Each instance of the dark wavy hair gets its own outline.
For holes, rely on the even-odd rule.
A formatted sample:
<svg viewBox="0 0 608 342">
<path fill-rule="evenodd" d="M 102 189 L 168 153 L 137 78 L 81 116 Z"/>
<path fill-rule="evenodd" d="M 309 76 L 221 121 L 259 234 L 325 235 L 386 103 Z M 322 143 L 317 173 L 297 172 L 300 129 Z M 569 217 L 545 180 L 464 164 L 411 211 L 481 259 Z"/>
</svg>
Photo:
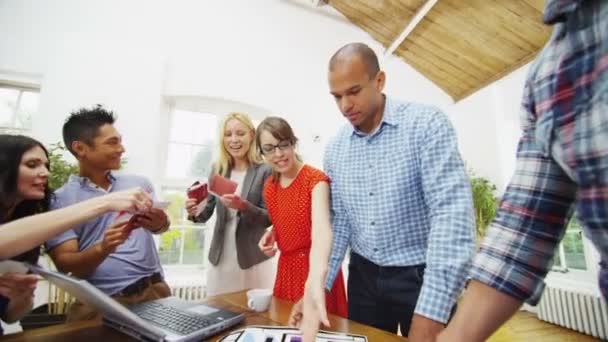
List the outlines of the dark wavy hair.
<svg viewBox="0 0 608 342">
<path fill-rule="evenodd" d="M 48 211 L 52 193 L 47 183 L 44 198 L 40 200 L 23 200 L 17 204 L 18 194 L 18 190 L 17 186 L 20 166 L 23 155 L 31 149 L 37 146 L 41 147 L 44 151 L 48 159 L 48 151 L 39 141 L 23 135 L 0 134 L 0 224 L 9 222 L 13 220 Z M 36 263 L 40 254 L 40 247 L 38 247 L 13 258 L 15 260 Z M 9 211 L 15 206 L 14 210 L 9 216 Z"/>
</svg>

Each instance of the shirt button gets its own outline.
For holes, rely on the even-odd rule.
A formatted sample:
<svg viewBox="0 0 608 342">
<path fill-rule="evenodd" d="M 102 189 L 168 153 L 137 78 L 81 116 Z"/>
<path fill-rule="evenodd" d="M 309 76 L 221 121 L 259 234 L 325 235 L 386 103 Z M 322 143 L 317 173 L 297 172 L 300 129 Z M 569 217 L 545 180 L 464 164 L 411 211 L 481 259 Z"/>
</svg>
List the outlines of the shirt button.
<svg viewBox="0 0 608 342">
<path fill-rule="evenodd" d="M 373 248 L 373 251 L 376 252 L 379 250 L 377 248 Z"/>
<path fill-rule="evenodd" d="M 375 226 L 375 221 L 372 221 L 371 224 L 373 226 Z"/>
<path fill-rule="evenodd" d="M 373 192 L 371 192 L 370 191 L 369 196 L 373 196 Z"/>
</svg>

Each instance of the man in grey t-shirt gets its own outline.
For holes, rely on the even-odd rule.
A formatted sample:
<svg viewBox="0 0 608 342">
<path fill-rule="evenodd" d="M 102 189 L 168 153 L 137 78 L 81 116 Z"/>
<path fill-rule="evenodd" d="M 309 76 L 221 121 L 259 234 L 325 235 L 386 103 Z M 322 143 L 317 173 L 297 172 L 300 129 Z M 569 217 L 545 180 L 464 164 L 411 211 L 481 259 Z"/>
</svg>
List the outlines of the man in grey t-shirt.
<svg viewBox="0 0 608 342">
<path fill-rule="evenodd" d="M 161 233 L 167 230 L 170 224 L 167 216 L 163 210 L 153 208 L 137 217 L 134 225 L 135 229 L 130 231 L 127 218 L 120 218 L 118 213 L 108 213 L 76 226 L 72 229 L 49 240 L 46 245 L 50 255 L 59 269 L 89 281 L 93 285 L 124 304 L 132 304 L 169 296 L 171 291 L 164 281 L 161 266 L 152 235 Z M 115 174 L 111 171 L 120 168 L 121 155 L 125 152 L 120 135 L 113 126 L 115 119 L 113 113 L 99 105 L 91 109 L 84 108 L 72 113 L 63 125 L 63 139 L 68 150 L 77 158 L 79 165 L 79 175 L 73 175 L 64 186 L 57 190 L 52 209 L 60 208 L 108 193 L 135 187 L 142 188 L 154 196 L 153 187 L 147 179 L 137 176 Z M 76 302 L 70 309 L 68 316 L 69 321 L 99 318 L 99 314 L 92 308 L 80 302 Z"/>
</svg>

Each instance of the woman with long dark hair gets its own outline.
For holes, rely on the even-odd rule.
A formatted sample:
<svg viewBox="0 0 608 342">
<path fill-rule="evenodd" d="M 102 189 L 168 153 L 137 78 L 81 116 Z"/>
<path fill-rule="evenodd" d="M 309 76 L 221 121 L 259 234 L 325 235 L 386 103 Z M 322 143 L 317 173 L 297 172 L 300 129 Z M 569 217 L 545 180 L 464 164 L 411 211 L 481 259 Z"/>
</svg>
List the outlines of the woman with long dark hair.
<svg viewBox="0 0 608 342">
<path fill-rule="evenodd" d="M 0 260 L 9 259 L 36 264 L 40 254 L 40 245 L 46 240 L 82 222 L 108 211 L 132 211 L 147 210 L 153 204 L 150 198 L 142 189 L 133 189 L 108 195 L 83 202 L 67 208 L 46 213 L 53 195 L 48 185 L 49 167 L 48 151 L 40 142 L 27 136 L 0 134 Z M 8 272 L 0 275 L 0 318 L 6 322 L 14 322 L 27 313 L 33 304 L 33 294 L 38 278 L 34 275 Z"/>
</svg>

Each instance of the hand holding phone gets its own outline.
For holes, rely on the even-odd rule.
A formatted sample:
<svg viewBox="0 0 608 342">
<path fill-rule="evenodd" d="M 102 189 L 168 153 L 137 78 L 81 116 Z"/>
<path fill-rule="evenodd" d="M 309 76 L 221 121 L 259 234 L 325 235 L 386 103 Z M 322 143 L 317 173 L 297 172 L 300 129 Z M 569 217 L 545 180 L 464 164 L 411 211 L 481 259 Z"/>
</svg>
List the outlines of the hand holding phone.
<svg viewBox="0 0 608 342">
<path fill-rule="evenodd" d="M 101 250 L 106 254 L 110 254 L 115 252 L 116 248 L 123 243 L 129 238 L 129 231 L 126 231 L 130 221 L 125 220 L 116 221 L 111 224 L 104 232 L 103 238 L 100 243 Z"/>
<path fill-rule="evenodd" d="M 127 224 L 124 229 L 125 233 L 130 234 L 131 232 L 137 228 L 141 228 L 137 225 L 137 219 L 139 215 L 140 214 L 134 214 L 129 220 Z"/>
<path fill-rule="evenodd" d="M 201 183 L 197 181 L 193 185 L 188 188 L 187 193 L 187 197 L 190 198 L 196 199 L 197 203 L 199 203 L 208 197 L 208 187 L 206 183 Z"/>
</svg>

